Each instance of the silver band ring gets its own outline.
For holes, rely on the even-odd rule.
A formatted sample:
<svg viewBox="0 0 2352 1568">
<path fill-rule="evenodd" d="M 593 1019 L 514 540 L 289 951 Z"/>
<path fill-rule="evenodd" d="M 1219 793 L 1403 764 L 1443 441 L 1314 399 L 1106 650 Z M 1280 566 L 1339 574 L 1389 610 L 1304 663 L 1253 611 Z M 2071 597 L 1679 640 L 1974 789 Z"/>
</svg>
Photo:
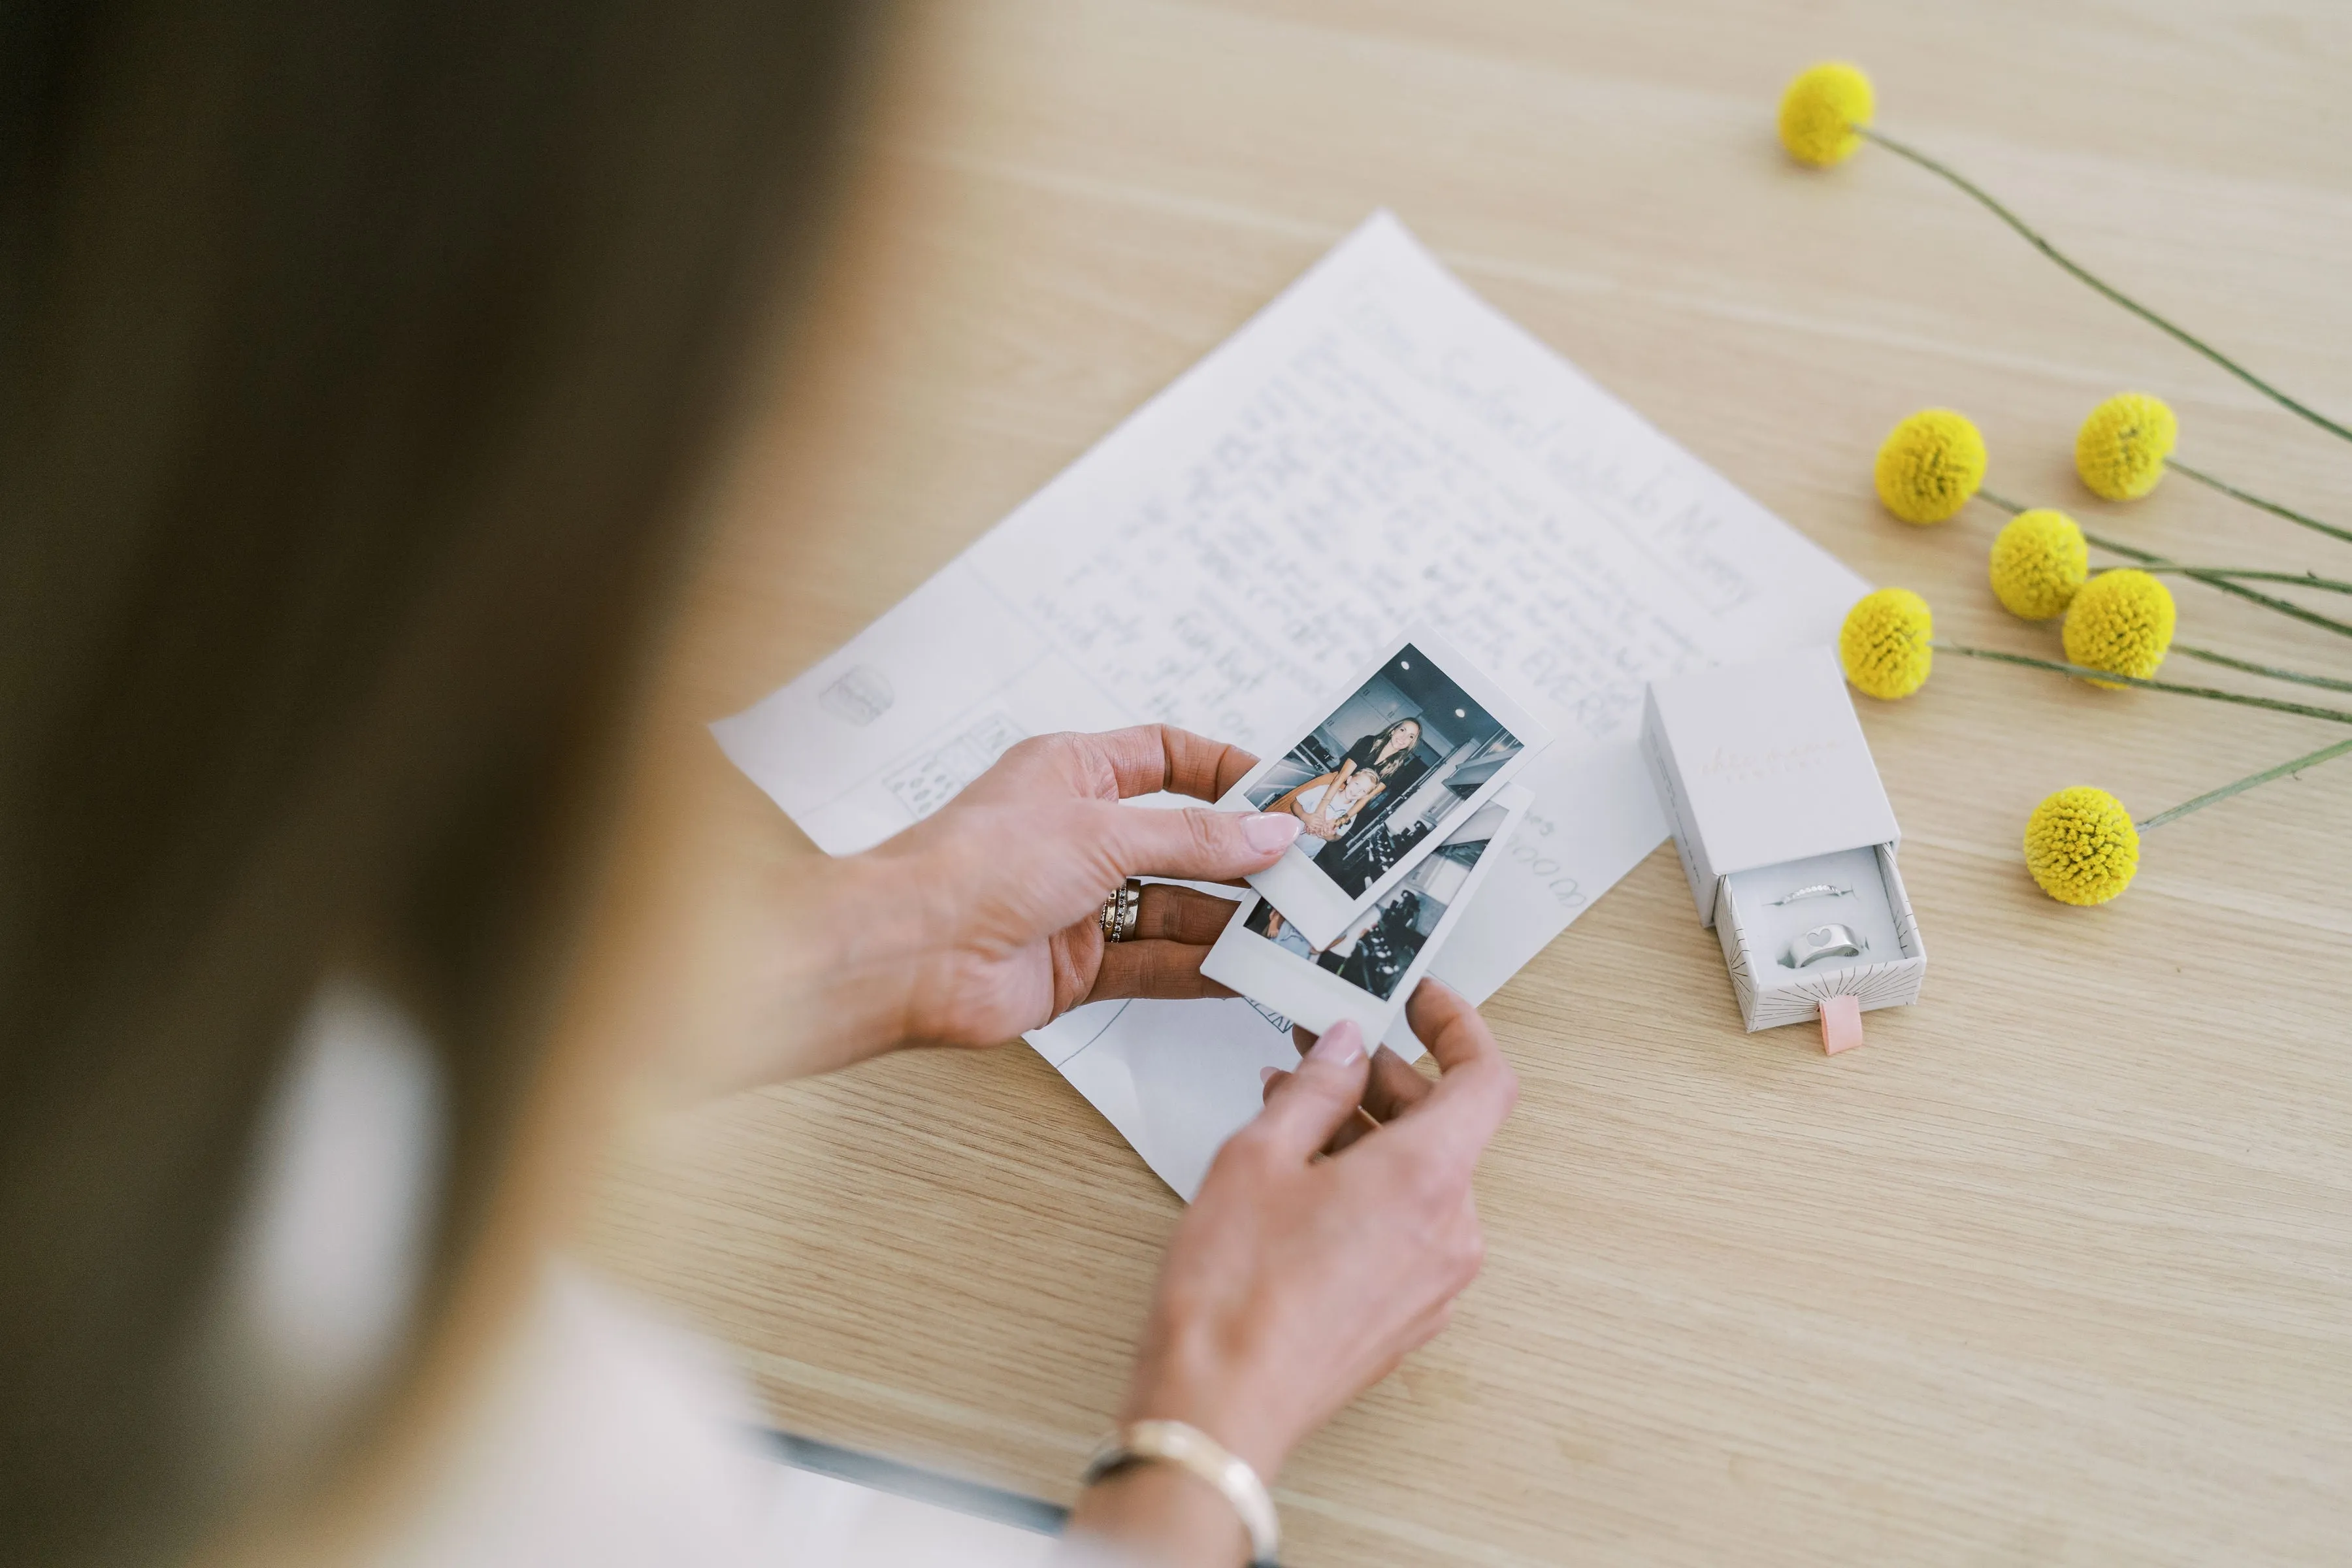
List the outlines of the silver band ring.
<svg viewBox="0 0 2352 1568">
<path fill-rule="evenodd" d="M 1823 957 L 1858 957 L 1867 950 L 1867 943 L 1844 924 L 1831 923 L 1808 930 L 1794 940 L 1783 962 L 1792 968 L 1801 969 Z"/>
<path fill-rule="evenodd" d="M 1143 885 L 1130 879 L 1106 900 L 1098 913 L 1098 924 L 1106 943 L 1122 942 L 1132 938 L 1136 932 Z"/>
<path fill-rule="evenodd" d="M 1784 898 L 1769 901 L 1775 908 L 1804 900 L 1820 898 L 1850 896 L 1852 889 L 1842 888 L 1824 882 L 1799 889 Z"/>
</svg>

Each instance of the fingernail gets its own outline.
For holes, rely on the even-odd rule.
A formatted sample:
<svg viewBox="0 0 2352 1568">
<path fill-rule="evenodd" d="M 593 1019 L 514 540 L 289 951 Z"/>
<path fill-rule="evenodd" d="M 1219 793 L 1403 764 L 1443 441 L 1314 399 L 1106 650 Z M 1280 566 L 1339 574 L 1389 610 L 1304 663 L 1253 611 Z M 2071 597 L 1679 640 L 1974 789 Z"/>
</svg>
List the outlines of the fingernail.
<svg viewBox="0 0 2352 1568">
<path fill-rule="evenodd" d="M 1294 841 L 1301 827 L 1300 819 L 1287 813 L 1252 814 L 1244 818 L 1242 826 L 1244 837 L 1252 848 L 1261 853 L 1269 853 L 1285 848 Z"/>
<path fill-rule="evenodd" d="M 1262 1088 L 1275 1078 L 1281 1069 L 1272 1066 L 1263 1066 L 1260 1072 L 1260 1079 Z"/>
<path fill-rule="evenodd" d="M 1308 1054 L 1309 1059 L 1320 1060 L 1341 1066 L 1350 1066 L 1364 1056 L 1361 1030 L 1353 1020 L 1341 1020 L 1320 1036 Z"/>
</svg>

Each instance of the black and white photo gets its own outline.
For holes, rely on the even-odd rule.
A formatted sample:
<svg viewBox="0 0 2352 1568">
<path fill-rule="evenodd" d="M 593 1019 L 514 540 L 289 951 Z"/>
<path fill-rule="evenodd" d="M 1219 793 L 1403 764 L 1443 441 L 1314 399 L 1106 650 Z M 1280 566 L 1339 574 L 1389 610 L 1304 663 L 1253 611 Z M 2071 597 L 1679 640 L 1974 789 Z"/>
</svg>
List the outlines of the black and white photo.
<svg viewBox="0 0 2352 1568">
<path fill-rule="evenodd" d="M 1549 738 L 1520 708 L 1433 635 L 1416 631 L 1396 641 L 1282 752 L 1254 769 L 1220 805 L 1297 816 L 1300 835 L 1279 862 L 1249 880 L 1308 942 L 1326 948 L 1407 873 L 1463 814 L 1483 803 Z"/>
<path fill-rule="evenodd" d="M 1533 798 L 1530 792 L 1513 784 L 1482 805 L 1328 944 L 1316 944 L 1269 900 L 1261 897 L 1244 901 L 1202 963 L 1203 974 L 1318 1033 L 1342 1018 L 1356 1019 L 1369 1042 L 1381 1039 L 1477 887 L 1491 858 L 1488 850 L 1507 840 Z"/>
</svg>

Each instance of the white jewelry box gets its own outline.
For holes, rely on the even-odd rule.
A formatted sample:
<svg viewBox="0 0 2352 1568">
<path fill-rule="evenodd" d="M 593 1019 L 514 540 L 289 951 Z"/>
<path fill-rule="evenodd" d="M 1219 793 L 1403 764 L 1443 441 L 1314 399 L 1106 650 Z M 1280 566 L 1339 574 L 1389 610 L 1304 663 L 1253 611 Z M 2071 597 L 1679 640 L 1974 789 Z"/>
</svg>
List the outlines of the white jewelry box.
<svg viewBox="0 0 2352 1568">
<path fill-rule="evenodd" d="M 1710 669 L 1651 683 L 1645 702 L 1643 745 L 1702 922 L 1717 930 L 1746 1027 L 1750 1031 L 1815 1019 L 1826 997 L 1851 994 L 1864 1010 L 1910 1004 L 1918 997 L 1927 960 L 1895 858 L 1900 834 L 1832 652 L 1819 647 L 1746 665 Z M 1794 963 L 1800 940 L 1831 926 L 1843 928 L 1863 951 Z"/>
</svg>

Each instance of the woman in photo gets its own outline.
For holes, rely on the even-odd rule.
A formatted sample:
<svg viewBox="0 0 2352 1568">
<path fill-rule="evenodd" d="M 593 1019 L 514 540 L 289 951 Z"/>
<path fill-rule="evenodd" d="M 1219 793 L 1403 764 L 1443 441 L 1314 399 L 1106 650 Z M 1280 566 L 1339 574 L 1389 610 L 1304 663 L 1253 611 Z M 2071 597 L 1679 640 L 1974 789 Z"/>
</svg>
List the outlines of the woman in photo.
<svg viewBox="0 0 2352 1568">
<path fill-rule="evenodd" d="M 1341 837 L 1367 805 L 1386 789 L 1388 783 L 1412 759 L 1423 729 L 1417 719 L 1407 717 L 1359 739 L 1345 753 L 1338 769 L 1308 780 L 1270 805 L 1268 811 L 1290 813 L 1301 818 L 1303 833 L 1328 843 Z"/>
</svg>

